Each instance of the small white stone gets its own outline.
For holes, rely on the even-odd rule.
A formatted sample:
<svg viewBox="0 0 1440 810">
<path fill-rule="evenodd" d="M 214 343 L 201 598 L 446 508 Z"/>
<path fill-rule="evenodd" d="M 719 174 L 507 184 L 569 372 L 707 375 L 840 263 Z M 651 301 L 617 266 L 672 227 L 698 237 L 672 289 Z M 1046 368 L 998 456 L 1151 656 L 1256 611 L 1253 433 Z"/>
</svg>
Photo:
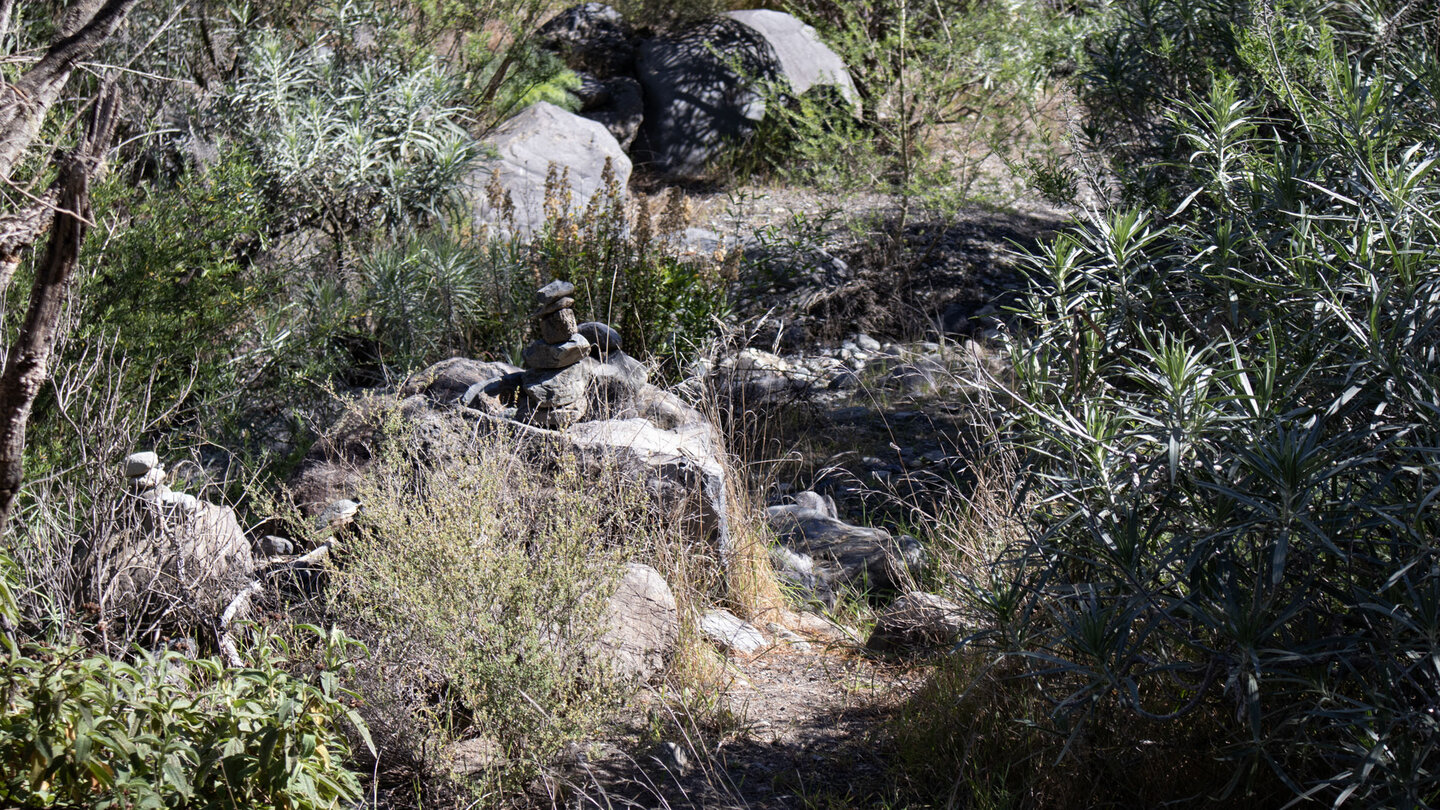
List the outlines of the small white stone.
<svg viewBox="0 0 1440 810">
<path fill-rule="evenodd" d="M 804 637 L 775 622 L 767 623 L 767 628 L 777 640 L 796 650 L 805 651 L 810 649 L 810 644 Z"/>
<path fill-rule="evenodd" d="M 852 337 L 856 347 L 863 351 L 872 353 L 879 352 L 882 347 L 879 341 L 864 333 L 860 333 Z"/>
<path fill-rule="evenodd" d="M 144 451 L 131 454 L 123 461 L 124 475 L 129 478 L 133 478 L 142 476 L 159 466 L 159 459 L 157 454 L 151 451 Z"/>
<path fill-rule="evenodd" d="M 707 612 L 700 620 L 699 627 L 711 640 L 724 648 L 747 654 L 754 654 L 765 648 L 769 644 L 762 632 L 753 625 L 740 619 L 728 610 L 718 609 Z"/>
<path fill-rule="evenodd" d="M 735 362 L 736 369 L 743 371 L 785 372 L 790 370 L 790 364 L 779 356 L 753 348 L 747 348 L 741 351 Z"/>
<path fill-rule="evenodd" d="M 144 490 L 139 493 L 139 497 L 148 502 L 154 504 L 158 504 L 162 503 L 164 499 L 172 494 L 172 492 L 169 487 L 162 483 L 154 487 Z"/>
<path fill-rule="evenodd" d="M 193 513 L 199 511 L 200 503 L 194 496 L 185 493 L 173 492 L 168 492 L 159 498 L 159 503 L 163 506 L 170 507 L 186 513 Z"/>
</svg>

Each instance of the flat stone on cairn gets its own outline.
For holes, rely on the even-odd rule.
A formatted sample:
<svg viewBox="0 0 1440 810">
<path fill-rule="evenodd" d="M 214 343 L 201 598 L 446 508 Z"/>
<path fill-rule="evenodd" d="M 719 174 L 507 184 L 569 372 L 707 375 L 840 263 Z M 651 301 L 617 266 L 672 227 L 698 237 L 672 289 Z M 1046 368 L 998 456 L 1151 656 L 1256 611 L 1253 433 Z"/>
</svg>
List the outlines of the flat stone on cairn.
<svg viewBox="0 0 1440 810">
<path fill-rule="evenodd" d="M 573 309 L 574 284 L 563 281 L 553 281 L 535 293 L 536 310 L 532 313 L 539 337 L 521 352 L 525 371 L 522 381 L 523 398 L 521 414 L 532 421 L 553 428 L 565 427 L 583 418 L 588 408 L 586 393 L 588 375 L 580 362 L 590 354 L 590 342 L 577 332 L 577 324 Z"/>
<path fill-rule="evenodd" d="M 536 306 L 543 308 L 550 304 L 574 295 L 575 289 L 573 283 L 561 280 L 552 280 L 551 282 L 538 290 L 535 294 L 534 298 Z"/>
<path fill-rule="evenodd" d="M 555 370 L 565 369 L 574 365 L 589 354 L 590 344 L 581 336 L 575 335 L 564 342 L 552 343 L 542 340 L 533 341 L 522 352 L 522 364 L 528 370 L 534 369 Z"/>
<path fill-rule="evenodd" d="M 160 464 L 157 454 L 152 451 L 135 452 L 124 460 L 124 475 L 128 478 L 135 478 L 147 475 Z"/>
</svg>

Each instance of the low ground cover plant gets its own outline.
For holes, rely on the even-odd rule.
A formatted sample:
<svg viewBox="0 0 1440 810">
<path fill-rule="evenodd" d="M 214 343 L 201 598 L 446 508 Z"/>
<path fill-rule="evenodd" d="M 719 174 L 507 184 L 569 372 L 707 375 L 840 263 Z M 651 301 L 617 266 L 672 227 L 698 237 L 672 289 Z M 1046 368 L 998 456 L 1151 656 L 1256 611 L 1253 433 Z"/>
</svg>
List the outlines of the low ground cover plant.
<svg viewBox="0 0 1440 810">
<path fill-rule="evenodd" d="M 350 734 L 368 735 L 360 718 L 347 704 L 354 696 L 342 684 L 346 668 L 357 653 L 352 642 L 337 633 L 302 627 L 298 637 L 325 666 L 307 673 L 291 666 L 289 644 L 262 632 L 248 649 L 244 667 L 231 667 L 216 659 L 190 657 L 175 649 L 157 653 L 135 650 L 130 661 L 93 654 L 74 641 L 27 638 L 19 626 L 21 618 L 12 589 L 13 563 L 7 555 L 0 559 L 0 682 L 0 802 L 27 807 L 250 807 L 335 808 L 361 798 L 360 779 L 348 769 Z"/>
</svg>

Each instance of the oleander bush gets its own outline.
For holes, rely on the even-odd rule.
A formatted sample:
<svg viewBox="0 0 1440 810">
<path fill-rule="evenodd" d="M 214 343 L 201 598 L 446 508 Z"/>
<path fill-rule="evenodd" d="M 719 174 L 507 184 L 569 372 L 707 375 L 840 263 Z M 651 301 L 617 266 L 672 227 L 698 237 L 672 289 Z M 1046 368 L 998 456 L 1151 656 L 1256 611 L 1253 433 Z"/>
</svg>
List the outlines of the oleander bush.
<svg viewBox="0 0 1440 810">
<path fill-rule="evenodd" d="M 1370 37 L 1358 35 L 1357 7 L 1292 2 L 1232 30 L 1235 49 L 1217 62 L 1204 90 L 1171 99 L 1163 122 L 1177 137 L 1167 205 L 1114 210 L 1061 236 L 1033 259 L 1034 282 L 1013 341 L 1009 444 L 1024 460 L 1019 489 L 1030 534 L 996 560 L 989 584 L 977 587 L 1009 658 L 1028 661 L 1026 684 L 1044 699 L 1027 718 L 1053 732 L 1055 754 L 1087 779 L 1103 773 L 1083 802 L 1285 803 L 1293 798 L 1369 807 L 1425 807 L 1439 802 L 1440 737 L 1434 713 L 1440 682 L 1434 663 L 1440 631 L 1440 561 L 1436 558 L 1440 360 L 1435 348 L 1440 311 L 1440 213 L 1437 31 L 1433 4 L 1372 4 Z M 1168 753 L 1201 730 L 1209 766 L 1202 779 L 1175 777 L 1187 758 Z"/>
</svg>

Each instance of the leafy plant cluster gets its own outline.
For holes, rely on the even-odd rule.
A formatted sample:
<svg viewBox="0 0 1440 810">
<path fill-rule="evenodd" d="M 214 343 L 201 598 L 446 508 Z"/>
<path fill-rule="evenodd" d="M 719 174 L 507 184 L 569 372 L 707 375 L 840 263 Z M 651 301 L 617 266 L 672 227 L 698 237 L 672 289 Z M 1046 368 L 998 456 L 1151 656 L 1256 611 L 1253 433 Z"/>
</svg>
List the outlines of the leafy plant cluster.
<svg viewBox="0 0 1440 810">
<path fill-rule="evenodd" d="M 336 808 L 361 798 L 359 779 L 345 766 L 351 752 L 346 723 L 365 735 L 359 716 L 346 704 L 353 696 L 339 682 L 355 643 L 338 634 L 301 627 L 315 634 L 316 656 L 329 667 L 302 678 L 290 667 L 288 644 L 261 633 L 244 668 L 232 668 L 215 659 L 187 657 L 178 651 L 136 652 L 131 662 L 91 654 L 76 643 L 28 640 L 8 629 L 0 637 L 0 802 L 24 807 L 249 807 Z M 11 585 L 11 559 L 0 555 L 0 624 L 14 628 L 20 619 Z"/>
<path fill-rule="evenodd" d="M 554 277 L 576 283 L 577 316 L 611 323 L 622 334 L 627 351 L 678 369 L 726 312 L 729 269 L 724 256 L 686 254 L 680 239 L 687 220 L 684 195 L 673 191 L 663 211 L 654 212 L 647 197 L 632 203 L 607 167 L 601 186 L 583 208 L 575 207 L 567 178 L 552 165 L 547 184 L 546 221 L 536 234 L 513 231 L 513 222 L 499 222 L 499 229 L 469 236 L 443 231 L 416 234 L 362 256 L 354 281 L 328 283 L 313 292 L 334 304 L 306 307 L 308 311 L 344 312 L 389 367 L 404 370 L 454 355 L 516 357 L 529 338 L 533 291 Z M 503 209 L 503 193 L 492 183 L 496 209 Z"/>
<path fill-rule="evenodd" d="M 1035 285 L 1019 312 L 1024 326 L 1012 344 L 1011 445 L 1026 462 L 1021 495 L 1032 534 L 1003 555 L 978 593 L 994 617 L 1003 648 L 1022 658 L 1047 704 L 1043 716 L 1083 771 L 1171 774 L 1167 743 L 1205 728 L 1213 778 L 1173 782 L 1167 798 L 1192 802 L 1313 800 L 1367 807 L 1425 807 L 1439 802 L 1440 737 L 1434 710 L 1440 696 L 1440 560 L 1436 557 L 1440 379 L 1440 264 L 1440 182 L 1440 66 L 1434 4 L 1330 5 L 1285 3 L 1205 39 L 1142 57 L 1214 67 L 1204 91 L 1169 97 L 1163 120 L 1141 120 L 1159 152 L 1184 156 L 1149 175 L 1173 184 L 1138 196 L 1170 202 L 1111 212 L 1064 235 L 1033 259 Z M 1153 13 L 1214 15 L 1214 3 L 1117 3 L 1122 34 Z M 1136 80 L 1132 112 L 1171 91 Z M 1219 55 L 1195 61 L 1191 45 Z M 1134 800 L 1134 792 L 1089 800 Z"/>
<path fill-rule="evenodd" d="M 369 417 L 384 425 L 385 438 L 363 476 L 358 495 L 366 506 L 357 531 L 346 540 L 325 609 L 369 647 L 370 659 L 356 669 L 355 685 L 365 699 L 362 710 L 375 734 L 384 784 L 416 771 L 433 790 L 453 778 L 453 743 L 466 741 L 492 752 L 482 766 L 466 768 L 472 790 L 512 795 L 550 765 L 563 746 L 590 731 L 620 697 L 622 680 L 610 674 L 599 649 L 608 603 L 626 558 L 665 540 L 665 523 L 645 492 L 618 472 L 589 465 L 560 448 L 526 446 L 523 439 L 501 433 L 476 437 L 464 426 L 442 442 L 415 442 L 426 428 L 383 406 Z"/>
<path fill-rule="evenodd" d="M 546 186 L 547 222 L 540 239 L 532 246 L 530 262 L 536 280 L 552 277 L 575 283 L 578 313 L 609 323 L 621 332 L 627 352 L 659 360 L 672 370 L 683 367 L 727 312 L 727 294 L 737 256 L 723 253 L 695 255 L 684 250 L 683 237 L 690 218 L 684 193 L 672 188 L 661 211 L 653 210 L 650 198 L 641 195 L 632 214 L 627 208 L 624 195 L 608 162 L 602 174 L 602 185 L 578 216 L 573 211 L 568 180 L 552 167 Z"/>
<path fill-rule="evenodd" d="M 1042 2 L 834 3 L 827 0 L 798 0 L 785 4 L 788 11 L 817 27 L 820 37 L 838 53 L 849 68 L 860 98 L 855 108 L 834 93 L 811 92 L 794 99 L 785 86 L 768 86 L 767 118 L 757 148 L 741 158 L 791 179 L 841 189 L 882 189 L 895 195 L 904 209 L 945 211 L 977 192 L 993 194 L 1000 190 L 987 187 L 981 164 L 993 157 L 1003 161 L 1017 157 L 1020 134 L 1034 127 L 1036 109 L 1055 76 L 1071 68 L 1094 15 L 1083 9 L 1060 14 Z"/>
</svg>

